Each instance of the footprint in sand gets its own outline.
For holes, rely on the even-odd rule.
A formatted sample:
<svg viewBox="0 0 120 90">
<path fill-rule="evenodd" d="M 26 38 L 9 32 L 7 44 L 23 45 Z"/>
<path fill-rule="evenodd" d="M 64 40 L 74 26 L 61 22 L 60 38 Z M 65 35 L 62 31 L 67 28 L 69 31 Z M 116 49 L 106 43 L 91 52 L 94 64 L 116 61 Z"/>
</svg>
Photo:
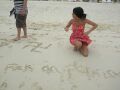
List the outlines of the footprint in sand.
<svg viewBox="0 0 120 90">
<path fill-rule="evenodd" d="M 120 53 L 120 50 L 115 51 L 119 53 Z"/>
<path fill-rule="evenodd" d="M 43 90 L 43 88 L 38 84 L 40 83 L 36 82 L 32 84 L 31 90 Z"/>
<path fill-rule="evenodd" d="M 0 90 L 8 90 L 6 89 L 7 87 L 7 82 L 3 81 L 5 82 L 2 82 L 0 86 Z"/>
<path fill-rule="evenodd" d="M 0 58 L 3 58 L 3 56 L 0 56 Z"/>
<path fill-rule="evenodd" d="M 44 26 L 42 24 L 38 24 L 33 22 L 34 23 L 29 23 L 28 27 L 29 26 L 28 28 L 30 29 L 37 30 L 41 30 Z"/>
<path fill-rule="evenodd" d="M 20 89 L 25 86 L 25 82 L 22 82 L 19 86 Z"/>
<path fill-rule="evenodd" d="M 6 46 L 10 44 L 10 41 L 9 43 L 7 39 L 0 39 L 0 47 Z"/>
<path fill-rule="evenodd" d="M 75 85 L 74 84 L 71 88 L 71 90 L 78 90 L 78 87 Z"/>
</svg>

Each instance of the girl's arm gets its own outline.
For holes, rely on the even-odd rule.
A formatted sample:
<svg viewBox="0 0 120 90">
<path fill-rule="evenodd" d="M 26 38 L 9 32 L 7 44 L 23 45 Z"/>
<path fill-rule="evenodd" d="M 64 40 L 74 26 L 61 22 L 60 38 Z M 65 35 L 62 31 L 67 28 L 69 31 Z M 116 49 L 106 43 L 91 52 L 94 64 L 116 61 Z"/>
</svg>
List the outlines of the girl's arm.
<svg viewBox="0 0 120 90">
<path fill-rule="evenodd" d="M 73 20 L 71 19 L 68 23 L 65 28 L 65 31 L 68 31 L 70 26 L 71 26 Z"/>
<path fill-rule="evenodd" d="M 85 23 L 86 23 L 92 26 L 92 28 L 89 28 L 91 29 L 84 33 L 88 35 L 89 34 L 94 30 L 96 29 L 98 25 L 94 22 L 88 19 L 86 19 Z"/>
</svg>

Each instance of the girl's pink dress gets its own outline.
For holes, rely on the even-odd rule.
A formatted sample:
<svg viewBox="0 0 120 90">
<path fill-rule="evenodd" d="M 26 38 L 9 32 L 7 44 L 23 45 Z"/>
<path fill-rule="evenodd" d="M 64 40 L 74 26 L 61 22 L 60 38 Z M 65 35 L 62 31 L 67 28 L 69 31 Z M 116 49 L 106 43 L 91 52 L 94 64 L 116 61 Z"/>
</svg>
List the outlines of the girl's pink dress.
<svg viewBox="0 0 120 90">
<path fill-rule="evenodd" d="M 70 41 L 73 46 L 75 42 L 75 40 L 77 40 L 85 44 L 89 45 L 90 44 L 92 40 L 89 39 L 89 35 L 88 37 L 85 33 L 84 35 L 84 25 L 81 24 L 78 26 L 77 27 L 75 23 L 72 23 L 72 30 L 73 32 L 70 37 Z"/>
</svg>

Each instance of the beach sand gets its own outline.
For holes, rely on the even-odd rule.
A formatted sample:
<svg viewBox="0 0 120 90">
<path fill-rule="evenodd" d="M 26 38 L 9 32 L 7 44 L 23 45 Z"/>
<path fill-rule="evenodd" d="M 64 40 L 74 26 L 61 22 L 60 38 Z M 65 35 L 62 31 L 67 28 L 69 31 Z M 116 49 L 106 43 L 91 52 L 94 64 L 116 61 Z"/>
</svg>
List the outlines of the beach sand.
<svg viewBox="0 0 120 90">
<path fill-rule="evenodd" d="M 29 8 L 29 12 L 27 20 L 28 30 L 28 39 L 22 39 L 18 41 L 14 41 L 12 40 L 16 35 L 15 21 L 13 16 L 9 18 L 9 12 L 13 6 L 13 1 L 6 1 L 2 0 L 4 1 L 0 1 L 0 90 L 120 90 L 120 42 L 120 4 L 108 3 L 101 3 L 69 2 L 55 2 L 29 1 L 28 8 Z M 89 45 L 89 57 L 84 57 L 78 52 L 74 51 L 72 46 L 69 41 L 69 37 L 71 33 L 71 28 L 69 32 L 64 32 L 64 28 L 67 23 L 71 18 L 72 14 L 72 9 L 77 6 L 83 7 L 88 18 L 94 21 L 98 24 L 98 28 L 90 34 L 90 38 L 94 41 Z M 91 26 L 87 26 L 86 31 L 89 27 Z"/>
</svg>

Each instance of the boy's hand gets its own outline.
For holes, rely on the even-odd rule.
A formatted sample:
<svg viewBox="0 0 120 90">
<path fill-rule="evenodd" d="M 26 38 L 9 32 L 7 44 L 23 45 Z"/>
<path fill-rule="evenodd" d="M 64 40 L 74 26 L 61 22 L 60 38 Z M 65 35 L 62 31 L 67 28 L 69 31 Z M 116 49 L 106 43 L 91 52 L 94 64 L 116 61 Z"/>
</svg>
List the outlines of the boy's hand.
<svg viewBox="0 0 120 90">
<path fill-rule="evenodd" d="M 20 12 L 20 14 L 24 16 L 25 14 L 25 9 L 22 9 Z"/>
<path fill-rule="evenodd" d="M 66 32 L 70 31 L 68 30 L 70 29 L 66 27 L 64 28 Z"/>
</svg>

